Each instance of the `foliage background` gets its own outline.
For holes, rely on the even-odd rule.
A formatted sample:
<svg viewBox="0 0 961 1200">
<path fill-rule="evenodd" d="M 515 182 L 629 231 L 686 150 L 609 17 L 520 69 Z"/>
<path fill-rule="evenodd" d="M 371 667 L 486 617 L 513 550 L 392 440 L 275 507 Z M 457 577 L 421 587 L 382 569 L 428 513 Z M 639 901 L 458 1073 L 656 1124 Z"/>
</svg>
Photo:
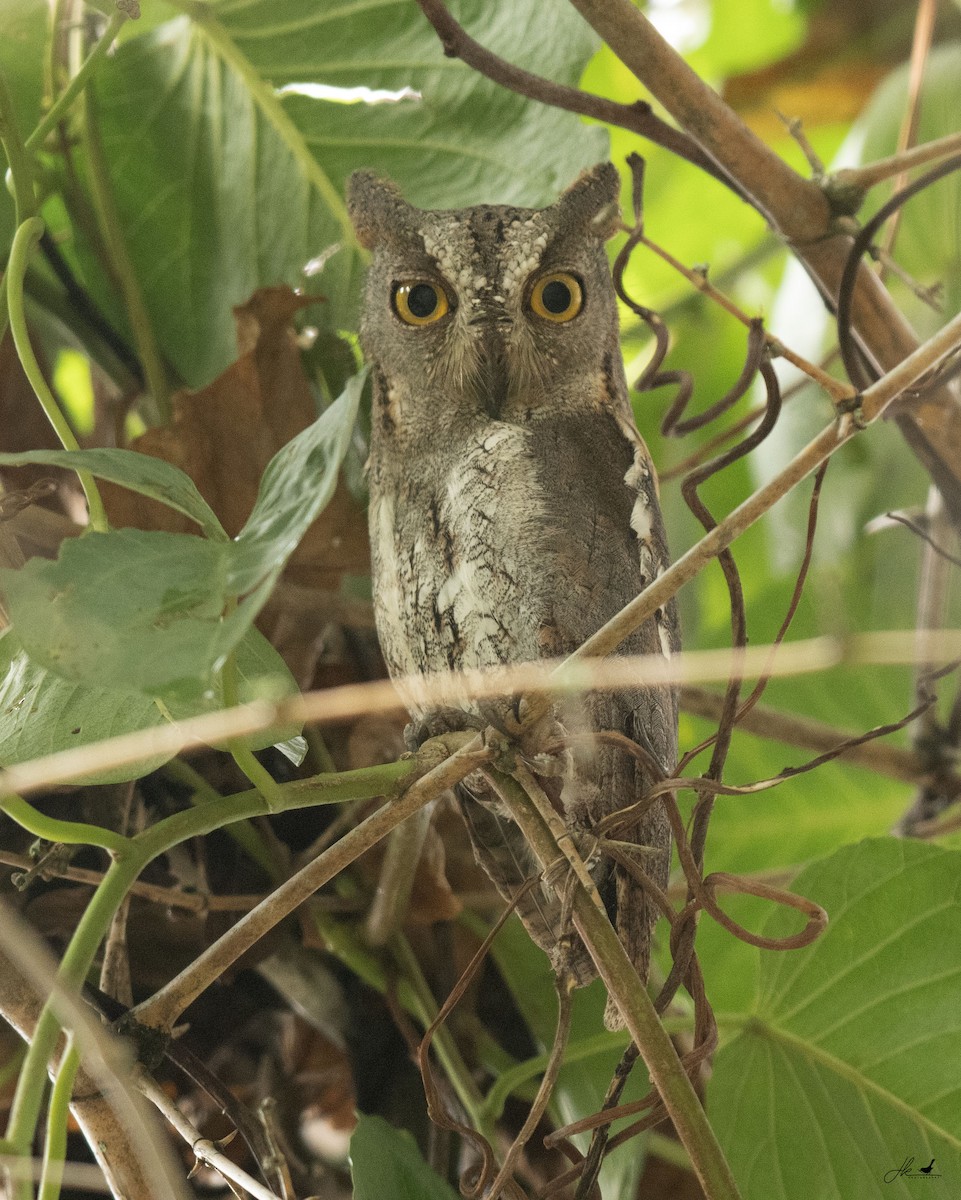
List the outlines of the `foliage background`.
<svg viewBox="0 0 961 1200">
<path fill-rule="evenodd" d="M 620 165 L 638 139 L 507 94 L 443 53 L 413 0 L 306 6 L 301 0 L 228 0 L 203 6 L 147 0 L 140 20 L 128 23 L 61 136 L 46 143 L 40 181 L 46 227 L 86 303 L 79 306 L 46 254 L 32 258 L 25 285 L 31 331 L 50 379 L 86 445 L 125 445 L 148 429 L 143 447 L 186 469 L 233 536 L 252 505 L 260 470 L 292 432 L 271 417 L 283 316 L 296 319 L 307 382 L 296 389 L 300 425 L 329 405 L 353 370 L 361 256 L 345 216 L 343 182 L 354 167 L 372 166 L 396 179 L 412 202 L 443 208 L 484 201 L 545 204 L 585 166 L 609 155 Z M 745 1196 L 810 1195 L 808 1179 L 788 1143 L 797 1117 L 820 1087 L 831 1103 L 808 1114 L 827 1195 L 903 1194 L 878 1182 L 887 1165 L 864 1150 L 859 1172 L 846 1177 L 842 1162 L 863 1137 L 855 1127 L 832 1139 L 845 1086 L 876 1098 L 874 1156 L 935 1155 L 961 1179 L 961 1127 L 927 1104 L 940 1085 L 914 1091 L 912 1067 L 879 1082 L 871 1062 L 906 1053 L 912 1040 L 898 1015 L 910 972 L 862 963 L 878 1000 L 879 1046 L 861 1032 L 832 1052 L 846 1067 L 797 1088 L 762 1031 L 790 1033 L 806 1065 L 825 1062 L 818 1025 L 796 1027 L 783 977 L 792 969 L 705 922 L 697 945 L 725 1041 L 707 1100 Z M 903 110 L 913 5 L 703 0 L 647 8 L 689 61 L 781 155 L 806 171 L 800 150 L 774 113 L 798 117 L 821 160 L 834 165 L 872 160 L 893 150 Z M 865 852 L 855 843 L 878 837 L 867 871 L 894 883 L 854 918 L 847 944 L 828 939 L 802 954 L 790 982 L 842 1006 L 846 951 L 907 902 L 895 891 L 903 856 L 931 876 L 913 895 L 912 945 L 941 947 L 923 969 L 936 995 L 918 1009 L 917 1062 L 921 1075 L 956 1053 L 955 1019 L 938 1015 L 961 964 L 934 897 L 953 894 L 950 853 L 894 844 L 885 837 L 912 799 L 907 785 L 874 772 L 834 762 L 762 796 L 724 799 L 713 819 L 707 867 L 735 872 L 788 871 L 844 848 L 797 887 L 830 897 Z M 904 527 L 864 533 L 879 513 L 924 505 L 928 480 L 892 428 L 876 428 L 837 455 L 827 475 L 811 575 L 791 637 L 913 626 L 920 546 Z M 829 347 L 832 327 L 811 287 L 757 214 L 714 180 L 658 148 L 640 146 L 647 159 L 646 231 L 686 264 L 710 264 L 710 277 L 793 348 L 817 360 Z M 260 623 L 300 685 L 316 687 L 380 674 L 366 601 L 361 431 L 347 456 L 343 482 L 311 549 L 294 559 Z M 631 103 L 638 83 L 564 2 L 464 0 L 451 9 L 482 44 L 531 70 Z M 334 979 L 350 1056 L 312 1047 L 341 1089 L 333 1102 L 304 1099 L 298 1120 L 341 1129 L 356 1094 L 363 1108 L 424 1130 L 401 1044 L 383 1015 L 385 1076 L 358 1051 L 357 1011 L 383 1011 L 374 991 L 361 990 L 363 955 L 349 937 Z M 673 337 L 669 366 L 691 371 L 701 408 L 728 389 L 743 363 L 745 329 L 658 259 L 638 252 L 626 276 L 631 295 L 664 315 Z M 515 928 L 505 933 L 496 957 L 512 1000 L 473 1003 L 489 1027 L 460 1029 L 471 1054 L 493 1077 L 550 1041 L 553 1016 L 543 962 Z M 771 683 L 764 703 L 855 731 L 898 719 L 912 704 L 907 668 L 845 668 Z M 806 487 L 736 543 L 753 643 L 771 640 L 786 608 L 804 545 Z M 88 9 L 66 40 L 53 45 L 45 0 L 1 0 L 0 57 L 21 131 L 37 126 L 53 62 L 75 64 Z M 904 211 L 898 262 L 924 285 L 942 281 L 946 314 L 959 307 L 958 182 L 951 176 Z M 436 985 L 463 952 L 456 896 L 479 888 L 454 821 L 443 826 L 450 894 L 438 868 L 408 930 Z M 713 511 L 723 514 L 772 474 L 832 415 L 826 397 L 805 386 L 790 402 L 773 438 L 704 489 Z M 600 998 L 596 987 L 578 999 L 573 1061 L 555 1096 L 558 1120 L 596 1108 L 618 1051 L 615 1039 L 591 1054 Z M 667 394 L 636 396 L 636 416 L 662 474 L 665 513 L 674 548 L 688 547 L 700 534 L 671 471 L 714 431 L 673 443 L 658 433 Z M 919 141 L 955 131 L 959 13 L 942 5 L 923 95 Z M 13 451 L 55 444 L 7 346 L 0 361 L 0 450 Z M 720 571 L 712 566 L 680 594 L 686 649 L 727 645 L 730 608 Z M 362 721 L 313 741 L 308 768 L 361 766 L 397 755 L 398 727 Z M 6 765 L 54 747 L 67 725 L 59 699 L 27 729 L 13 713 L 20 682 L 8 675 L 3 756 Z M 263 887 L 244 858 L 215 840 L 194 864 L 167 863 L 167 884 L 205 873 L 227 892 Z M 810 754 L 736 733 L 726 778 L 736 784 L 768 777 Z M 231 310 L 281 282 L 325 298 L 300 312 L 256 311 L 260 343 Z M 150 690 L 127 682 L 84 737 L 136 726 L 136 704 L 155 714 Z M 55 903 L 41 885 L 25 911 L 62 936 L 88 893 Z M 643 1160 L 635 1143 L 605 1170 L 604 1197 L 635 1195 Z M 240 376 L 216 388 L 247 354 L 257 361 L 259 408 L 231 409 Z M 415 90 L 420 96 L 378 103 L 319 96 L 318 87 Z M 240 1055 L 209 1015 L 194 1022 L 204 1054 Z M 625 359 L 637 374 L 651 346 L 629 313 L 623 317 Z M 297 852 L 320 827 L 281 817 L 276 834 Z M 161 773 L 139 787 L 146 805 L 169 805 L 177 787 Z M 724 906 L 752 929 L 767 920 L 762 903 L 739 897 Z M 940 320 L 895 282 L 899 301 L 923 332 Z M 15 227 L 12 197 L 0 192 L 0 245 L 8 249 Z M 187 959 L 218 930 L 198 923 L 176 948 Z M 237 781 L 213 756 L 201 768 L 210 785 L 229 790 Z M 291 686 L 279 664 L 249 673 L 256 686 Z M 249 1020 L 285 1010 L 264 983 Z M 58 493 L 60 514 L 79 515 L 76 487 L 65 478 Z M 520 1009 L 533 1036 L 510 1045 L 511 1004 Z M 694 745 L 711 726 L 683 715 L 681 745 Z M 107 509 L 117 524 L 138 523 L 116 496 Z M 134 979 L 147 991 L 159 973 L 140 967 Z M 157 934 L 146 913 L 131 942 Z M 385 989 L 384 967 L 373 965 L 365 980 Z M 343 887 L 369 888 L 374 866 Z M 364 1146 L 391 1147 L 364 1125 Z M 437 950 L 443 928 L 455 951 Z M 23 841 L 4 825 L 11 849 Z M 239 1005 L 236 981 L 224 995 Z"/>
</svg>

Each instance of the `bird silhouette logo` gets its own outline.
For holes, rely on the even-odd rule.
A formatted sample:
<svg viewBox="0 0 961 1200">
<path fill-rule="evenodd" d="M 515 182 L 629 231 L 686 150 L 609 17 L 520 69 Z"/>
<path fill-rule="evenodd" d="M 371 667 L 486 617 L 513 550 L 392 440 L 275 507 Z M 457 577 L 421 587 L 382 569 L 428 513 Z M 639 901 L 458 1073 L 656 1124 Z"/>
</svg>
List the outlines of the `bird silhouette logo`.
<svg viewBox="0 0 961 1200">
<path fill-rule="evenodd" d="M 926 1166 L 915 1167 L 915 1161 L 913 1155 L 904 1158 L 900 1166 L 891 1170 L 884 1174 L 883 1179 L 884 1183 L 889 1184 L 901 1178 L 918 1179 L 923 1176 L 929 1179 L 938 1179 L 942 1178 L 941 1174 L 934 1170 L 936 1159 L 932 1158 Z"/>
</svg>

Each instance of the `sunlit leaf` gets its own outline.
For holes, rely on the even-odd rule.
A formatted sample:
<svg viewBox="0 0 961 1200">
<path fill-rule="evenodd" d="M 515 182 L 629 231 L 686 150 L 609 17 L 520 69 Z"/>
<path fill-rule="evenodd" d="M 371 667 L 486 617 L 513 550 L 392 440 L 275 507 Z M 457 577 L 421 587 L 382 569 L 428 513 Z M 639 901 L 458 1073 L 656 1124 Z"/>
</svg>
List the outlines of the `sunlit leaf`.
<svg viewBox="0 0 961 1200">
<path fill-rule="evenodd" d="M 944 1074 L 944 1064 L 956 1061 L 961 1050 L 957 992 L 961 969 L 961 906 L 957 903 L 961 855 L 921 844 L 883 839 L 848 847 L 801 872 L 793 888 L 826 908 L 831 922 L 821 938 L 804 951 L 763 954 L 758 1004 L 740 1033 L 718 1054 L 708 1094 L 709 1111 L 746 1200 L 791 1200 L 795 1197 L 914 1196 L 917 1182 L 896 1173 L 907 1158 L 917 1171 L 932 1162 L 944 1180 L 961 1178 L 961 1082 Z M 776 914 L 765 932 L 778 937 L 797 927 L 797 916 Z"/>
</svg>

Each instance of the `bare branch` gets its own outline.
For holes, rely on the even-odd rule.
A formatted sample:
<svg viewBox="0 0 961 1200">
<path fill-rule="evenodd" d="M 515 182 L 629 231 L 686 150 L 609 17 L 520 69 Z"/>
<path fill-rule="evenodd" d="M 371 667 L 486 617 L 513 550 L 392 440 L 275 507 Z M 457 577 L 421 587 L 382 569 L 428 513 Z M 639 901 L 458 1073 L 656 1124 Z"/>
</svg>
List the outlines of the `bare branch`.
<svg viewBox="0 0 961 1200">
<path fill-rule="evenodd" d="M 738 721 L 738 730 L 803 749 L 828 752 L 845 740 L 858 736 L 855 731 L 838 728 L 811 718 L 781 711 L 762 705 L 756 705 Z M 878 741 L 874 741 L 846 749 L 838 759 L 905 782 L 914 783 L 923 780 L 927 773 L 927 767 L 922 757 L 915 752 Z M 687 685 L 681 689 L 681 706 L 686 712 L 712 720 L 720 716 L 722 697 L 699 687 Z M 957 783 L 961 791 L 961 777 Z"/>
<path fill-rule="evenodd" d="M 161 1087 L 143 1069 L 136 1069 L 134 1074 L 140 1091 L 157 1109 L 188 1145 L 196 1158 L 219 1172 L 224 1178 L 237 1184 L 257 1200 L 282 1200 L 275 1193 L 253 1178 L 222 1152 L 222 1144 L 205 1137 L 186 1117 Z"/>
<path fill-rule="evenodd" d="M 828 188 L 838 187 L 865 191 L 883 181 L 961 151 L 961 131 L 926 143 L 922 145 L 860 167 L 843 168 L 832 174 L 825 183 Z"/>
<path fill-rule="evenodd" d="M 0 810 L 5 795 L 30 793 L 83 779 L 84 775 L 137 763 L 160 752 L 172 753 L 304 722 L 338 722 L 367 714 L 405 711 L 393 683 L 379 681 L 316 691 L 276 704 L 255 701 L 157 729 L 110 738 L 76 750 L 59 752 L 0 771 Z M 411 677 L 405 683 L 417 687 L 427 703 L 449 700 L 453 686 L 467 700 L 523 693 L 551 695 L 583 691 L 727 681 L 734 664 L 730 650 L 685 652 L 669 662 L 661 655 L 541 661 L 502 668 Z M 842 638 L 820 637 L 782 644 L 773 666 L 769 662 L 772 646 L 749 647 L 739 658 L 745 678 L 763 673 L 778 677 L 812 673 L 843 664 L 912 664 L 917 656 L 913 632 L 886 631 Z M 321 776 L 280 786 L 281 792 L 290 791 L 292 806 L 323 802 L 323 787 L 343 776 Z M 670 575 L 671 590 L 649 587 L 624 611 L 632 621 L 635 604 L 654 602 L 651 613 L 710 560 L 710 554 L 693 570 L 685 563 L 685 578 Z M 961 632 L 946 631 L 926 643 L 926 653 L 945 663 L 961 655 Z"/>
</svg>

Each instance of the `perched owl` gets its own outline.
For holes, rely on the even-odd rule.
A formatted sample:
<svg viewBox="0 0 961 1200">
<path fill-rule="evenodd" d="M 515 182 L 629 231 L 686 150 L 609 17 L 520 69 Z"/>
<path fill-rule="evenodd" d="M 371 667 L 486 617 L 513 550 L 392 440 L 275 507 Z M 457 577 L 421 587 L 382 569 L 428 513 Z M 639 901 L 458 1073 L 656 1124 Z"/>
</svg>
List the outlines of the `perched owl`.
<svg viewBox="0 0 961 1200">
<path fill-rule="evenodd" d="M 619 225 L 619 177 L 610 163 L 584 174 L 552 206 L 541 210 L 485 205 L 454 211 L 423 211 L 408 205 L 393 184 L 361 171 L 350 178 L 347 205 L 361 244 L 372 251 L 360 337 L 373 377 L 369 515 L 377 628 L 390 673 L 396 677 L 567 656 L 636 595 L 668 562 L 653 466 L 632 417 L 618 341 L 618 319 L 604 243 Z M 640 688 L 561 702 L 541 723 L 540 741 L 563 742 L 569 751 L 549 760 L 538 751 L 538 730 L 526 731 L 520 745 L 576 840 L 601 818 L 641 799 L 650 781 L 636 757 L 582 735 L 591 731 L 619 731 L 642 743 L 668 773 L 676 761 L 676 699 L 669 689 Z M 477 859 L 508 900 L 538 870 L 523 838 L 483 779 L 469 778 L 458 793 Z M 645 978 L 656 909 L 634 877 L 583 838 L 591 875 L 631 959 Z M 532 938 L 581 983 L 596 973 L 583 945 L 562 926 L 562 901 L 547 885 L 539 885 L 518 906 Z M 491 710 L 471 708 L 452 689 L 449 702 L 426 700 L 413 687 L 404 697 L 422 731 L 488 725 Z M 617 838 L 651 848 L 637 858 L 654 881 L 666 885 L 671 832 L 659 803 Z M 674 654 L 680 645 L 673 608 L 658 613 L 620 647 L 624 654 Z M 619 1025 L 617 1010 L 609 1004 L 606 1022 Z"/>
</svg>

